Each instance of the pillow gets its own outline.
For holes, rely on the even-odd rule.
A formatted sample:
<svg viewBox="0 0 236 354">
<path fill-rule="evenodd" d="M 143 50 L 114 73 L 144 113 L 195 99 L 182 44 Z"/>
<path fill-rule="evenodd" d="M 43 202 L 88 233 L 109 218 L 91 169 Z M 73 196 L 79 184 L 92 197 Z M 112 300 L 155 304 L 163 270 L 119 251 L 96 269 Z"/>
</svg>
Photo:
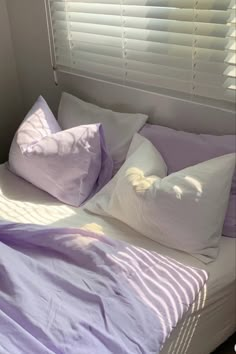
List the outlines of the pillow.
<svg viewBox="0 0 236 354">
<path fill-rule="evenodd" d="M 172 173 L 193 165 L 203 162 L 207 160 L 227 154 L 232 153 L 236 151 L 236 136 L 234 135 L 223 136 L 201 135 L 178 131 L 168 128 L 154 125 L 146 124 L 140 132 L 140 134 L 150 140 L 157 149 L 162 155 L 168 167 L 168 173 Z M 229 203 L 228 209 L 224 224 L 223 235 L 231 237 L 236 237 L 236 172 L 233 179 Z"/>
<path fill-rule="evenodd" d="M 109 153 L 111 154 L 114 164 L 114 174 L 120 167 L 125 159 L 134 134 L 140 130 L 148 119 L 147 115 L 137 114 L 118 113 L 110 110 L 101 108 L 97 106 L 83 101 L 67 93 L 63 93 L 62 96 L 59 108 L 58 119 L 59 123 L 63 129 L 68 129 L 78 125 L 87 124 L 102 123 L 104 130 L 105 137 Z"/>
<path fill-rule="evenodd" d="M 101 124 L 96 124 L 76 127 L 65 131 L 62 131 L 47 104 L 43 98 L 40 96 L 18 130 L 13 140 L 9 155 L 9 167 L 11 171 L 41 189 L 47 192 L 61 201 L 74 206 L 78 206 L 86 200 L 91 194 L 100 189 L 110 180 L 112 173 L 113 163 L 106 150 L 105 142 Z"/>
<path fill-rule="evenodd" d="M 235 161 L 235 154 L 225 155 L 182 170 L 167 176 L 167 167 L 161 155 L 147 139 L 136 134 L 131 145 L 127 160 L 116 175 L 85 207 L 88 211 L 101 215 L 109 215 L 123 222 L 142 234 L 166 246 L 191 253 L 206 263 L 217 257 L 219 240 L 221 236 L 222 228 L 228 202 Z"/>
</svg>

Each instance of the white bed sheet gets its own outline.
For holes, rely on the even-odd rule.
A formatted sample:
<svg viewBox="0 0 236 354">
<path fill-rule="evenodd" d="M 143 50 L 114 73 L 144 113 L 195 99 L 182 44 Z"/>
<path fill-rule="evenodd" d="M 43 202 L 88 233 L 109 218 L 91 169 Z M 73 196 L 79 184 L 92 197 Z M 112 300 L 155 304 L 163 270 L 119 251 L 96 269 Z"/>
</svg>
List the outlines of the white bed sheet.
<svg viewBox="0 0 236 354">
<path fill-rule="evenodd" d="M 0 165 L 0 219 L 23 223 L 29 223 L 45 225 L 52 227 L 80 227 L 90 230 L 103 233 L 113 238 L 124 240 L 131 243 L 172 257 L 186 264 L 206 269 L 209 273 L 209 281 L 188 313 L 173 331 L 160 354 L 208 354 L 236 331 L 236 239 L 222 237 L 219 255 L 216 261 L 207 265 L 187 254 L 164 247 L 153 241 L 140 235 L 125 225 L 111 218 L 101 218 L 84 211 L 83 208 L 75 208 L 62 204 L 46 193 L 10 173 L 5 165 Z"/>
</svg>

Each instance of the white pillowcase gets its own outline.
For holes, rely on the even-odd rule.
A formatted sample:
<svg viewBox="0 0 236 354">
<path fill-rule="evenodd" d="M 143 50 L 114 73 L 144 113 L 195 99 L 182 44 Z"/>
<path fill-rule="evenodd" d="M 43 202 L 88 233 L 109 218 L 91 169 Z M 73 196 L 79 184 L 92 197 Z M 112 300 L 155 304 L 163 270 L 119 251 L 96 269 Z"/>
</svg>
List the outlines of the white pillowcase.
<svg viewBox="0 0 236 354">
<path fill-rule="evenodd" d="M 206 263 L 217 257 L 219 241 L 228 204 L 231 183 L 235 165 L 235 154 L 230 154 L 195 165 L 167 176 L 167 167 L 161 155 L 147 139 L 136 134 L 130 147 L 126 161 L 117 174 L 99 193 L 86 204 L 86 210 L 101 215 L 109 215 L 125 223 L 142 234 L 169 247 L 185 251 L 194 255 Z"/>
<path fill-rule="evenodd" d="M 126 157 L 130 144 L 135 133 L 141 129 L 149 117 L 143 114 L 136 114 L 120 113 L 98 107 L 98 106 L 85 102 L 78 98 L 63 92 L 59 108 L 58 119 L 60 126 L 65 130 L 80 125 L 84 125 L 98 123 L 102 123 L 104 131 L 107 147 L 109 152 L 112 157 L 114 164 L 114 173 L 118 170 L 124 161 Z"/>
</svg>

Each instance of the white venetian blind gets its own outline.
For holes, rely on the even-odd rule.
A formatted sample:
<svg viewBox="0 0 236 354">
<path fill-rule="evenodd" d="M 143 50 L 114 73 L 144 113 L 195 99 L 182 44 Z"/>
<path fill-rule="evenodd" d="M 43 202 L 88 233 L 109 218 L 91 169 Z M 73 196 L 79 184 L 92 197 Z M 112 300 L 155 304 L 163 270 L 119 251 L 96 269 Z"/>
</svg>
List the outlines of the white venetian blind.
<svg viewBox="0 0 236 354">
<path fill-rule="evenodd" d="M 64 0 L 48 0 L 53 37 L 55 64 L 58 70 L 74 72 L 81 75 L 95 78 L 99 78 L 151 91 L 157 91 L 161 89 L 180 91 L 188 94 L 229 101 L 235 101 L 236 87 L 236 7 L 235 0 L 85 0 L 81 1 L 77 0 L 68 1 Z"/>
</svg>

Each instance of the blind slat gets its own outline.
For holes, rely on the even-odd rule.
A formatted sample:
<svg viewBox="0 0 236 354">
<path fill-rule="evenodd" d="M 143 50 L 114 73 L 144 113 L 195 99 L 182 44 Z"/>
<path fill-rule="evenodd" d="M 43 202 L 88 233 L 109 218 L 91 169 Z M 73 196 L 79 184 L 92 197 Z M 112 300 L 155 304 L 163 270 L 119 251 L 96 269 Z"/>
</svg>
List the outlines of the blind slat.
<svg viewBox="0 0 236 354">
<path fill-rule="evenodd" d="M 126 47 L 126 52 L 136 52 L 141 54 L 139 55 L 145 55 L 149 56 L 156 55 L 165 55 L 169 57 L 175 57 L 180 60 L 183 60 L 187 57 L 191 58 L 191 64 L 192 62 L 192 47 L 183 46 L 171 45 L 164 43 L 148 43 L 144 41 L 136 40 L 127 40 Z M 56 48 L 64 48 L 68 53 L 85 48 L 85 50 L 94 53 L 109 53 L 109 55 L 120 55 L 123 57 L 124 52 L 122 47 L 119 45 L 120 41 L 116 42 L 111 40 L 108 45 L 105 44 L 103 45 L 97 42 L 93 43 L 80 40 L 70 41 L 70 45 L 67 39 L 55 39 Z M 195 48 L 195 61 L 199 60 L 209 62 L 216 62 L 223 63 L 224 61 L 227 63 L 235 63 L 235 55 L 234 51 L 223 51 L 211 49 Z"/>
<path fill-rule="evenodd" d="M 179 21 L 186 21 L 193 22 L 196 17 L 197 17 L 198 22 L 222 24 L 226 24 L 229 19 L 231 15 L 231 10 L 224 11 L 212 10 L 197 10 L 187 9 L 165 8 L 161 8 L 146 6 L 123 6 L 122 15 L 128 17 L 155 19 L 165 19 Z M 56 18 L 54 11 L 61 11 L 67 14 L 68 20 L 76 20 L 78 14 L 91 14 L 100 15 L 121 16 L 121 6 L 117 5 L 83 4 L 81 3 L 72 9 L 69 5 L 64 5 L 60 8 L 52 10 L 52 16 Z"/>
<path fill-rule="evenodd" d="M 191 56 L 183 58 L 181 58 L 165 55 L 162 56 L 150 54 L 143 52 L 127 51 L 126 56 L 126 70 L 130 69 L 130 63 L 135 63 L 139 70 L 142 71 L 157 73 L 158 71 L 162 72 L 166 76 L 174 76 L 172 70 L 179 70 L 180 77 L 184 77 L 185 73 L 192 74 L 192 60 Z M 72 61 L 85 60 L 97 63 L 105 63 L 112 66 L 123 66 L 123 55 L 122 51 L 96 53 L 89 51 L 87 51 L 85 46 L 83 50 L 74 50 L 70 53 L 65 49 L 57 48 L 56 54 L 59 59 L 61 56 L 70 58 Z M 235 70 L 234 66 L 223 63 L 212 62 L 196 61 L 195 70 L 197 72 L 201 72 L 205 74 L 204 80 L 208 80 L 208 74 L 212 75 L 221 76 L 223 74 L 231 77 L 235 77 Z M 164 70 L 165 66 L 167 70 Z"/>
<path fill-rule="evenodd" d="M 213 42 L 211 37 L 207 37 L 197 36 L 193 34 L 189 35 L 182 35 L 178 34 L 144 30 L 145 31 L 130 31 L 127 28 L 124 36 L 123 31 L 118 27 L 112 28 L 109 33 L 107 28 L 99 30 L 95 34 L 91 28 L 91 32 L 89 32 L 90 28 L 84 28 L 84 29 L 88 32 L 77 32 L 71 31 L 69 36 L 69 40 L 73 43 L 73 41 L 85 41 L 93 43 L 106 43 L 112 45 L 114 41 L 114 46 L 118 45 L 122 46 L 123 40 L 124 38 L 127 44 L 129 40 L 145 41 L 149 45 L 160 43 L 160 44 L 177 45 L 183 46 L 192 47 L 194 41 L 195 48 L 203 48 L 219 50 L 224 50 L 225 48 L 233 50 L 235 49 L 235 41 L 230 39 L 224 38 L 215 38 Z M 59 40 L 68 39 L 68 35 L 67 31 L 63 30 L 59 30 L 54 33 L 54 36 Z"/>
<path fill-rule="evenodd" d="M 231 7 L 235 0 L 231 1 L 232 0 L 198 0 L 198 2 L 195 0 L 148 0 L 148 6 L 165 7 L 184 8 L 191 9 L 195 7 L 199 9 L 209 9 L 222 10 L 226 10 Z M 115 5 L 120 4 L 120 0 L 96 0 L 98 1 L 90 0 L 84 0 L 82 1 L 75 0 L 71 1 L 66 1 L 68 5 L 74 6 L 78 6 L 78 3 L 83 4 L 81 3 L 88 4 L 103 4 L 110 5 L 114 4 Z M 143 6 L 147 5 L 147 0 L 123 0 L 122 4 L 129 5 Z M 50 3 L 55 6 L 62 6 L 65 4 L 65 0 L 61 0 L 53 1 L 55 0 L 50 0 Z"/>
<path fill-rule="evenodd" d="M 236 12 L 236 5 L 235 0 L 82 0 L 74 0 L 70 1 L 60 0 L 48 0 L 49 6 L 55 58 L 55 63 L 59 69 L 72 71 L 87 76 L 104 79 L 135 87 L 144 88 L 154 92 L 160 89 L 175 90 L 195 95 L 218 99 L 232 101 L 236 93 Z"/>
<path fill-rule="evenodd" d="M 125 21 L 127 30 L 142 30 L 159 31 L 170 33 L 179 33 L 188 35 L 194 33 L 199 36 L 203 36 L 220 37 L 224 38 L 227 36 L 235 37 L 235 27 L 228 27 L 224 25 L 204 24 L 180 21 L 150 19 L 140 19 L 126 18 Z M 108 33 L 118 27 L 122 31 L 122 18 L 119 16 L 96 16 L 81 15 L 79 21 L 66 21 L 66 19 L 54 20 L 54 30 L 69 30 L 73 32 L 80 32 L 84 28 L 88 28 L 91 33 L 97 33 L 97 31 L 103 31 Z"/>
</svg>

